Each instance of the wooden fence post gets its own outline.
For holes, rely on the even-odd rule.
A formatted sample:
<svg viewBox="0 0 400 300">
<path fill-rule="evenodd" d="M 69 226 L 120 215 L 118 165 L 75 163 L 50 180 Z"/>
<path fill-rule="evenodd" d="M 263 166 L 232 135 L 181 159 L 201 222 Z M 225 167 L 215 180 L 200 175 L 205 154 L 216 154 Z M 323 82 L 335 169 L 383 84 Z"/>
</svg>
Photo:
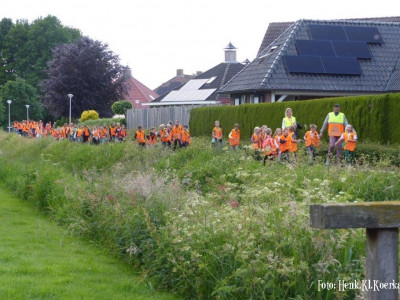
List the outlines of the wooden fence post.
<svg viewBox="0 0 400 300">
<path fill-rule="evenodd" d="M 314 204 L 310 206 L 310 221 L 311 227 L 322 229 L 335 228 L 366 228 L 366 277 L 367 299 L 391 299 L 398 299 L 398 229 L 400 226 L 400 201 L 388 201 L 386 202 L 341 203 Z"/>
</svg>

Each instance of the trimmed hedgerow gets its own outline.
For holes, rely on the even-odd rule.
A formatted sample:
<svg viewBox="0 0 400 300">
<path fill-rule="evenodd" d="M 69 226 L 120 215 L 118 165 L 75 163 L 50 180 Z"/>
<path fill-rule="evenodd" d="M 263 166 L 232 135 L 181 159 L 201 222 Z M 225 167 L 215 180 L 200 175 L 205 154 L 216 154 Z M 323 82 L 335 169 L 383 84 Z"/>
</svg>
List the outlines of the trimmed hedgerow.
<svg viewBox="0 0 400 300">
<path fill-rule="evenodd" d="M 308 127 L 313 123 L 320 129 L 327 114 L 332 111 L 333 105 L 337 103 L 341 105 L 341 110 L 347 117 L 349 123 L 353 125 L 358 134 L 360 141 L 372 141 L 382 143 L 399 143 L 400 139 L 400 133 L 396 128 L 397 116 L 400 112 L 400 94 L 386 94 L 382 95 L 370 95 L 347 97 L 329 98 L 305 101 L 297 101 L 277 103 L 248 104 L 237 106 L 206 107 L 191 109 L 190 126 L 192 136 L 200 136 L 211 135 L 212 128 L 215 120 L 219 120 L 224 131 L 225 136 L 233 127 L 235 123 L 239 123 L 241 128 L 242 138 L 250 138 L 255 126 L 260 126 L 264 124 L 273 129 L 281 127 L 283 117 L 286 108 L 289 107 L 293 109 L 293 113 L 299 123 Z"/>
</svg>

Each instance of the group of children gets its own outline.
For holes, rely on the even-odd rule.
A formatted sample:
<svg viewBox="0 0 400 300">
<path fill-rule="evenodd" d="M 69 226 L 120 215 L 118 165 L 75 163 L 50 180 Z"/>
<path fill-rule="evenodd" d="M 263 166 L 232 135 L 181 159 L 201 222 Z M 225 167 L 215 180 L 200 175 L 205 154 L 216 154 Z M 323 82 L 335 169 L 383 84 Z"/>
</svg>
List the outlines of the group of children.
<svg viewBox="0 0 400 300">
<path fill-rule="evenodd" d="M 21 122 L 15 121 L 13 125 L 14 130 L 22 136 L 36 138 L 52 136 L 55 140 L 62 140 L 67 139 L 76 142 L 91 142 L 95 144 L 104 143 L 111 141 L 115 141 L 122 142 L 126 140 L 127 132 L 125 126 L 118 123 L 112 123 L 109 127 L 105 124 L 102 126 L 94 125 L 91 131 L 87 125 L 65 124 L 62 127 L 53 125 L 48 122 L 45 126 L 42 121 L 34 121 L 30 120 L 26 121 L 25 120 Z"/>
<path fill-rule="evenodd" d="M 255 127 L 251 140 L 252 146 L 255 152 L 256 159 L 261 160 L 264 155 L 263 164 L 265 165 L 266 161 L 275 159 L 290 162 L 296 162 L 296 153 L 298 150 L 298 144 L 304 141 L 310 164 L 314 163 L 317 151 L 320 145 L 320 137 L 315 124 L 310 124 L 310 130 L 306 132 L 303 140 L 298 138 L 296 134 L 296 129 L 293 125 L 283 129 L 277 128 L 272 135 L 272 129 L 264 125 L 260 127 Z M 91 142 L 95 144 L 110 142 L 125 142 L 127 135 L 127 130 L 123 124 L 113 123 L 109 126 L 105 124 L 102 126 L 94 125 L 91 131 L 87 125 L 65 124 L 61 127 L 56 127 L 49 123 L 44 125 L 42 121 L 33 121 L 29 120 L 20 122 L 15 121 L 13 126 L 15 131 L 24 136 L 37 138 L 51 136 L 58 140 L 68 139 L 72 141 L 87 143 L 85 142 Z M 162 146 L 174 149 L 188 147 L 191 143 L 191 139 L 189 130 L 187 125 L 181 126 L 177 120 L 174 125 L 171 120 L 167 125 L 160 124 L 158 133 L 154 126 L 147 136 L 140 124 L 134 135 L 134 139 L 140 146 L 153 145 L 160 141 Z M 343 143 L 345 152 L 345 161 L 351 165 L 354 161 L 354 152 L 357 141 L 357 135 L 352 126 L 347 124 L 344 132 L 336 144 Z M 212 145 L 217 148 L 222 148 L 222 144 L 223 132 L 221 127 L 219 121 L 215 121 L 212 133 Z M 229 134 L 228 138 L 231 149 L 238 149 L 240 142 L 240 133 L 239 124 L 236 124 Z"/>
<path fill-rule="evenodd" d="M 317 154 L 317 150 L 320 145 L 320 135 L 317 131 L 317 126 L 311 123 L 310 130 L 306 132 L 303 140 L 298 138 L 296 134 L 296 129 L 294 125 L 283 129 L 277 128 L 272 135 L 272 129 L 264 125 L 261 127 L 255 127 L 251 140 L 252 146 L 255 152 L 255 159 L 262 160 L 262 154 L 264 166 L 266 161 L 275 159 L 290 162 L 296 162 L 296 153 L 298 150 L 298 144 L 304 141 L 310 164 L 314 164 L 315 158 Z M 343 143 L 345 151 L 345 162 L 349 164 L 354 164 L 354 151 L 357 141 L 357 135 L 352 126 L 353 125 L 347 125 L 344 132 L 336 144 Z M 240 146 L 240 133 L 239 124 L 235 124 L 234 129 L 232 129 L 228 136 L 230 147 L 235 150 Z M 222 129 L 220 126 L 219 121 L 215 121 L 214 127 L 212 133 L 212 143 L 214 147 L 222 147 Z"/>
<path fill-rule="evenodd" d="M 91 142 L 95 144 L 110 142 L 125 142 L 127 135 L 127 131 L 124 125 L 119 123 L 112 123 L 109 127 L 105 124 L 102 126 L 94 125 L 91 130 L 87 125 L 65 124 L 61 127 L 54 126 L 50 123 L 44 125 L 42 121 L 25 120 L 21 122 L 15 121 L 13 125 L 14 130 L 22 136 L 36 138 L 51 136 L 58 140 L 67 139 L 76 142 Z M 171 120 L 167 125 L 161 124 L 158 133 L 154 126 L 147 135 L 140 124 L 134 136 L 134 139 L 140 146 L 155 145 L 159 140 L 163 146 L 170 148 L 172 145 L 174 150 L 178 147 L 181 148 L 189 146 L 191 143 L 190 133 L 187 125 L 181 126 L 177 120 L 174 125 Z"/>
</svg>

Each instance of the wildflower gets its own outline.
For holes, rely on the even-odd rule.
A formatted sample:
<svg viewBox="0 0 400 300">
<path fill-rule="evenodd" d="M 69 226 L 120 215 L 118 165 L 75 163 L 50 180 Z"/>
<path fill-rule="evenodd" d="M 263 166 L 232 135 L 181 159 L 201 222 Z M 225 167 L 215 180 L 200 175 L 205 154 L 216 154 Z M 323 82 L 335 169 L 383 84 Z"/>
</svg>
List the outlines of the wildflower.
<svg viewBox="0 0 400 300">
<path fill-rule="evenodd" d="M 346 178 L 344 177 L 343 177 L 339 180 L 343 183 L 346 182 Z"/>
</svg>

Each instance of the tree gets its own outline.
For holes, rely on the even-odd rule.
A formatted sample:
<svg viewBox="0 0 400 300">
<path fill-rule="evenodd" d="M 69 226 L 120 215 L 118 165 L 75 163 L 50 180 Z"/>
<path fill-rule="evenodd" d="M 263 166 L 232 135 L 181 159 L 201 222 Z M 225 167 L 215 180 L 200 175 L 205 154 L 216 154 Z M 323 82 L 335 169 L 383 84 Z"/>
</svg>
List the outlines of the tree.
<svg viewBox="0 0 400 300">
<path fill-rule="evenodd" d="M 6 100 L 12 100 L 11 109 L 10 109 L 12 121 L 16 120 L 20 121 L 26 119 L 26 105 L 30 105 L 29 110 L 29 118 L 33 120 L 38 120 L 42 118 L 42 110 L 41 105 L 38 99 L 37 93 L 35 88 L 29 84 L 23 79 L 18 78 L 14 81 L 8 81 L 0 90 L 0 96 L 1 106 L 8 106 Z M 7 110 L 1 112 L 2 120 L 5 125 L 4 121 L 8 121 L 8 107 Z"/>
<path fill-rule="evenodd" d="M 103 117 L 112 116 L 111 104 L 121 98 L 126 94 L 127 86 L 126 84 L 129 73 L 127 68 L 120 65 L 118 56 L 108 49 L 108 45 L 91 39 L 87 37 L 83 37 L 73 44 L 65 44 L 57 46 L 53 51 L 53 59 L 49 62 L 47 71 L 48 79 L 44 80 L 41 86 L 44 94 L 42 98 L 44 106 L 48 108 L 53 117 L 58 118 L 69 114 L 69 101 L 67 96 L 70 92 L 74 95 L 72 99 L 72 116 L 79 117 L 82 111 L 87 110 L 96 110 Z"/>
<path fill-rule="evenodd" d="M 115 102 L 114 102 L 111 108 L 114 113 L 114 114 L 121 115 L 125 114 L 126 110 L 132 108 L 132 104 L 129 101 L 123 100 Z"/>
<path fill-rule="evenodd" d="M 17 76 L 25 79 L 30 84 L 36 87 L 38 83 L 42 81 L 46 75 L 47 62 L 52 58 L 52 49 L 57 45 L 75 41 L 82 36 L 79 30 L 63 26 L 59 20 L 53 16 L 48 16 L 36 20 L 30 25 L 27 20 L 17 20 L 16 24 L 13 24 L 11 19 L 3 18 L 0 22 L 0 59 L 2 63 L 0 65 L 0 85 L 4 84 L 9 80 L 14 80 Z"/>
</svg>

